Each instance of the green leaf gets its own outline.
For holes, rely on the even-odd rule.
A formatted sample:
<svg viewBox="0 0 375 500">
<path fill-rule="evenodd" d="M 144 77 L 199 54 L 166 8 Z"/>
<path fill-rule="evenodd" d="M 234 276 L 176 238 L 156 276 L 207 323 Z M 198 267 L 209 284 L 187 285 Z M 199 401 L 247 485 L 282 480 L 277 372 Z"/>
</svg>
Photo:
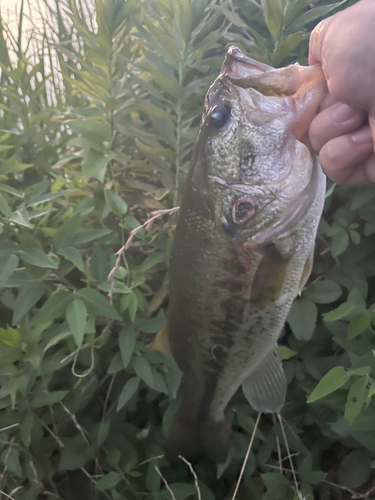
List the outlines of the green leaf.
<svg viewBox="0 0 375 500">
<path fill-rule="evenodd" d="M 358 488 L 365 484 L 370 478 L 373 472 L 371 466 L 373 459 L 372 455 L 368 450 L 361 448 L 363 449 L 355 449 L 346 454 L 341 461 L 338 471 L 338 478 L 339 484 L 349 488 Z M 366 446 L 371 439 L 372 434 L 368 434 L 368 438 L 365 442 Z"/>
<path fill-rule="evenodd" d="M 26 206 L 28 207 L 32 207 L 52 200 L 53 199 L 63 196 L 66 196 L 73 193 L 77 193 L 77 191 L 75 190 L 66 190 L 64 191 L 56 192 L 52 192 L 40 195 L 40 194 L 32 196 L 29 201 L 28 201 Z"/>
<path fill-rule="evenodd" d="M 107 259 L 107 257 L 103 251 L 98 243 L 94 243 L 93 252 L 90 261 L 90 273 L 93 278 L 98 282 L 102 282 L 106 280 L 110 271 Z"/>
<path fill-rule="evenodd" d="M 117 411 L 121 410 L 126 404 L 134 395 L 137 391 L 139 386 L 140 381 L 140 377 L 134 377 L 130 379 L 126 382 L 126 383 L 120 394 L 118 403 L 117 407 Z"/>
<path fill-rule="evenodd" d="M 31 432 L 33 427 L 34 421 L 35 420 L 34 413 L 30 411 L 28 411 L 22 423 L 21 428 L 21 439 L 24 445 L 25 445 L 28 449 L 31 443 Z"/>
<path fill-rule="evenodd" d="M 133 367 L 137 375 L 144 380 L 144 381 L 149 387 L 154 388 L 154 382 L 152 370 L 149 363 L 148 362 L 143 356 L 137 356 L 133 361 Z"/>
<path fill-rule="evenodd" d="M 164 321 L 164 313 L 162 309 L 160 309 L 159 313 L 154 317 L 150 319 L 148 318 L 137 317 L 135 323 L 136 328 L 141 331 L 145 333 L 158 333 Z"/>
<path fill-rule="evenodd" d="M 77 299 L 72 301 L 68 306 L 66 310 L 66 317 L 77 346 L 79 348 L 82 344 L 83 340 L 85 331 L 87 315 L 87 310 L 85 304 L 82 300 Z"/>
<path fill-rule="evenodd" d="M 369 315 L 365 310 L 354 317 L 350 322 L 348 326 L 347 335 L 349 339 L 355 338 L 362 333 L 368 328 L 370 327 L 371 319 Z"/>
<path fill-rule="evenodd" d="M 341 296 L 342 292 L 341 287 L 336 283 L 331 280 L 322 280 L 311 284 L 308 286 L 304 294 L 308 298 L 317 304 L 324 304 L 331 303 L 335 301 Z"/>
<path fill-rule="evenodd" d="M 336 366 L 329 371 L 321 380 L 307 399 L 307 403 L 312 403 L 341 388 L 351 377 L 351 373 L 340 366 Z"/>
<path fill-rule="evenodd" d="M 77 245 L 81 245 L 101 238 L 112 233 L 112 230 L 108 229 L 92 229 L 88 228 L 90 229 L 83 229 L 75 236 L 74 240 L 74 244 Z"/>
<path fill-rule="evenodd" d="M 66 308 L 73 298 L 73 295 L 69 292 L 65 290 L 60 289 L 48 297 L 47 301 L 43 305 L 33 318 L 30 324 L 34 325 L 48 322 L 53 321 L 57 318 L 65 316 Z"/>
<path fill-rule="evenodd" d="M 135 320 L 136 314 L 138 307 L 138 300 L 136 295 L 132 292 L 124 295 L 121 299 L 121 311 L 123 311 L 127 310 L 129 314 L 130 319 L 133 323 Z"/>
<path fill-rule="evenodd" d="M 122 360 L 124 368 L 128 368 L 127 367 L 134 351 L 135 344 L 136 340 L 136 330 L 132 327 L 127 328 L 127 329 L 120 332 L 119 340 L 119 344 L 121 355 Z"/>
<path fill-rule="evenodd" d="M 248 26 L 236 13 L 229 10 L 230 9 L 222 8 L 221 11 L 227 18 L 231 23 L 238 27 L 246 29 L 248 28 Z"/>
<path fill-rule="evenodd" d="M 46 406 L 51 406 L 63 400 L 64 398 L 70 391 L 66 390 L 65 391 L 43 392 L 38 392 L 34 394 L 31 400 L 31 407 L 38 408 Z"/>
<path fill-rule="evenodd" d="M 103 316 L 107 318 L 122 321 L 122 318 L 113 306 L 111 306 L 108 300 L 96 290 L 89 288 L 84 288 L 76 291 L 76 296 L 83 300 L 87 308 L 88 314 Z"/>
<path fill-rule="evenodd" d="M 267 26 L 275 41 L 279 40 L 283 23 L 284 14 L 283 13 L 283 8 L 281 0 L 263 0 L 264 18 Z"/>
<path fill-rule="evenodd" d="M 67 124 L 74 133 L 81 134 L 84 138 L 88 140 L 92 148 L 97 149 L 102 147 L 104 142 L 109 142 L 111 139 L 111 133 L 107 127 L 99 123 L 87 119 L 85 120 L 75 119 L 67 122 Z"/>
<path fill-rule="evenodd" d="M 25 195 L 24 192 L 19 191 L 16 189 L 12 187 L 2 183 L 0 183 L 0 190 L 8 193 L 18 198 L 24 198 Z"/>
<path fill-rule="evenodd" d="M 47 290 L 46 285 L 41 281 L 32 281 L 22 286 L 20 290 L 17 298 L 14 305 L 13 318 L 12 324 L 17 324 L 30 309 L 37 303 Z"/>
<path fill-rule="evenodd" d="M 57 231 L 53 239 L 55 244 L 59 249 L 67 247 L 70 247 L 73 242 L 80 225 L 81 216 L 82 215 L 78 214 L 73 216 L 66 220 L 66 221 Z"/>
<path fill-rule="evenodd" d="M 285 360 L 290 359 L 296 355 L 297 353 L 298 352 L 291 349 L 286 346 L 278 346 L 277 349 L 278 354 L 281 360 Z"/>
<path fill-rule="evenodd" d="M 22 260 L 34 266 L 42 268 L 58 269 L 59 264 L 55 262 L 51 259 L 41 250 L 37 248 L 29 248 L 18 252 Z"/>
<path fill-rule="evenodd" d="M 120 474 L 112 471 L 106 474 L 95 484 L 95 488 L 99 490 L 110 490 L 116 487 L 116 485 L 120 482 L 121 478 Z"/>
<path fill-rule="evenodd" d="M 60 255 L 71 262 L 82 272 L 84 272 L 84 265 L 81 253 L 76 248 L 72 247 L 67 247 L 65 248 L 61 248 L 56 252 Z"/>
<path fill-rule="evenodd" d="M 85 155 L 83 159 L 82 166 L 82 176 L 85 181 L 91 178 L 95 178 L 102 183 L 104 182 L 107 166 L 115 157 L 115 153 L 111 152 L 104 154 L 100 152 L 93 149 L 89 149 Z"/>
<path fill-rule="evenodd" d="M 339 233 L 333 236 L 331 244 L 332 252 L 332 256 L 337 256 L 341 254 L 347 249 L 349 242 L 349 236 L 346 230 L 341 230 Z"/>
<path fill-rule="evenodd" d="M 164 260 L 165 256 L 164 252 L 160 252 L 156 251 L 149 255 L 142 263 L 138 268 L 137 271 L 140 272 L 144 272 L 148 270 Z"/>
<path fill-rule="evenodd" d="M 349 302 L 346 302 L 342 304 L 337 308 L 333 310 L 328 313 L 324 314 L 324 321 L 330 322 L 332 321 L 336 321 L 340 319 L 344 318 L 355 310 L 358 306 Z"/>
<path fill-rule="evenodd" d="M 9 448 L 7 446 L 3 452 L 2 451 L 1 458 L 1 462 L 7 466 L 7 472 L 15 475 L 16 477 L 21 478 L 23 477 L 23 472 L 22 467 L 20 463 L 20 451 L 14 447 Z"/>
<path fill-rule="evenodd" d="M 105 199 L 107 204 L 109 208 L 115 215 L 120 216 L 126 213 L 128 207 L 125 201 L 114 191 L 105 189 L 104 192 Z"/>
<path fill-rule="evenodd" d="M 306 341 L 310 340 L 313 335 L 315 329 L 317 318 L 317 307 L 311 300 L 305 297 L 301 297 L 296 299 L 293 303 L 287 319 L 293 333 L 297 339 Z"/>
<path fill-rule="evenodd" d="M 19 330 L 10 328 L 6 328 L 8 329 L 0 328 L 0 343 L 10 347 L 20 347 L 22 344 L 22 338 L 20 333 Z"/>
<path fill-rule="evenodd" d="M 366 388 L 367 382 L 367 377 L 361 377 L 353 383 L 349 391 L 345 408 L 345 418 L 350 424 L 354 422 L 355 418 L 360 414 L 361 409 L 367 398 L 367 392 Z"/>
<path fill-rule="evenodd" d="M 92 446 L 88 446 L 86 441 L 81 434 L 79 434 L 72 438 L 64 438 L 63 441 L 64 447 L 61 453 L 60 462 L 58 468 L 59 471 L 69 470 L 73 470 L 78 469 L 82 467 L 89 461 L 94 457 L 94 449 Z"/>
<path fill-rule="evenodd" d="M 179 483 L 175 482 L 177 483 L 170 483 L 168 487 L 172 490 L 174 495 L 176 499 L 180 500 L 184 500 L 196 494 L 197 491 L 195 485 L 184 483 Z M 166 490 L 163 491 L 169 496 L 165 498 L 170 498 L 170 493 Z"/>
<path fill-rule="evenodd" d="M 19 258 L 15 255 L 10 255 L 8 256 L 0 256 L 0 288 L 6 286 L 7 283 L 10 277 L 16 269 L 18 265 L 19 261 Z"/>
<path fill-rule="evenodd" d="M 303 31 L 298 31 L 300 32 L 293 33 L 286 38 L 277 48 L 272 56 L 272 60 L 271 61 L 273 66 L 278 67 L 293 51 L 293 50 L 297 48 L 300 43 L 304 33 Z"/>
</svg>

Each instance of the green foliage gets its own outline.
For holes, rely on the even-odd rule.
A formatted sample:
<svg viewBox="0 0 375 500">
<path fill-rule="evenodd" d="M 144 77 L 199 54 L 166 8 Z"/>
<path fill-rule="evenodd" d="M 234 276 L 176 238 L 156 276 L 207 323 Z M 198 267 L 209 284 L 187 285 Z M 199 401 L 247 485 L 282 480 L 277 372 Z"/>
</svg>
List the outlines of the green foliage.
<svg viewBox="0 0 375 500">
<path fill-rule="evenodd" d="M 22 40 L 22 12 L 17 36 L 12 35 L 4 22 L 0 23 L 0 413 L 0 491 L 16 500 L 55 499 L 171 500 L 171 491 L 177 500 L 198 497 L 190 467 L 181 461 L 172 462 L 164 456 L 165 438 L 178 405 L 177 392 L 182 375 L 172 359 L 146 348 L 163 323 L 167 292 L 167 268 L 176 216 L 159 218 L 149 229 L 137 231 L 127 252 L 116 256 L 134 228 L 146 221 L 150 211 L 177 206 L 198 129 L 205 92 L 219 71 L 227 46 L 234 43 L 251 56 L 277 66 L 298 60 L 305 64 L 309 33 L 316 23 L 346 2 L 294 0 L 240 0 L 229 2 L 218 0 L 71 0 L 66 3 L 49 1 L 42 28 Z M 372 187 L 332 187 L 328 190 L 324 216 L 320 225 L 312 279 L 292 307 L 280 346 L 289 385 L 283 416 L 303 498 L 345 499 L 349 488 L 365 495 L 374 479 L 375 433 L 374 291 L 375 197 Z M 284 500 L 297 498 L 289 472 L 278 472 L 278 442 L 285 456 L 281 427 L 263 415 L 237 498 Z M 234 430 L 229 455 L 224 464 L 215 464 L 204 458 L 194 464 L 202 500 L 230 499 L 254 428 L 254 413 L 239 392 L 228 407 L 227 416 Z"/>
</svg>

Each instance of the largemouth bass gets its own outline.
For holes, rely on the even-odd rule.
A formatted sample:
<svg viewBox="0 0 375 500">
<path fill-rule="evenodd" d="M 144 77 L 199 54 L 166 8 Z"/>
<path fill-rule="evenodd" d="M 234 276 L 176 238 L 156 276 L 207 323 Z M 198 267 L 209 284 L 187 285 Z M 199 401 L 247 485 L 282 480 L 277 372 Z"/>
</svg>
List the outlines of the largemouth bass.
<svg viewBox="0 0 375 500">
<path fill-rule="evenodd" d="M 311 271 L 315 237 L 324 202 L 325 177 L 306 140 L 306 132 L 326 91 L 326 84 L 320 67 L 304 67 L 297 65 L 276 69 L 248 58 L 237 47 L 231 47 L 226 56 L 221 73 L 207 93 L 201 127 L 185 188 L 171 256 L 169 304 L 165 323 L 154 341 L 154 349 L 171 353 L 184 373 L 181 389 L 182 401 L 170 431 L 169 446 L 173 453 L 188 456 L 198 451 L 205 451 L 215 459 L 222 460 L 226 456 L 230 431 L 224 417 L 224 409 L 241 384 L 245 397 L 257 412 L 279 412 L 285 402 L 286 382 L 281 362 L 276 351 L 277 341 L 293 301 L 304 285 Z"/>
</svg>

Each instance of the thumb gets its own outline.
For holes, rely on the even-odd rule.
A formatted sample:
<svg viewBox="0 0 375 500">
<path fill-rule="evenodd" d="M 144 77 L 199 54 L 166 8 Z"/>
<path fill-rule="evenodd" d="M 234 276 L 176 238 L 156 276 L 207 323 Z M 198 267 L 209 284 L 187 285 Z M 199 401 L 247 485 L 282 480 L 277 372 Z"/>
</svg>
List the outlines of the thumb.
<svg viewBox="0 0 375 500">
<path fill-rule="evenodd" d="M 374 155 L 375 153 L 375 111 L 371 112 L 373 113 L 370 112 L 369 117 L 369 123 L 372 133 L 373 145 Z"/>
<path fill-rule="evenodd" d="M 325 19 L 318 24 L 311 33 L 310 37 L 309 46 L 309 53 L 308 60 L 310 65 L 318 64 L 322 62 L 322 54 L 324 41 L 327 30 L 332 21 L 334 16 Z"/>
</svg>

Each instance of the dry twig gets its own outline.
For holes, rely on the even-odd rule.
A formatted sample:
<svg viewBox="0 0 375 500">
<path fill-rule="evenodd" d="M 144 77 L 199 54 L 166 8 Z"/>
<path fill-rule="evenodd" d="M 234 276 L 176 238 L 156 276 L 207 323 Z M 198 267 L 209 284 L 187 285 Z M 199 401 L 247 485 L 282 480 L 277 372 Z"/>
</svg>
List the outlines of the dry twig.
<svg viewBox="0 0 375 500">
<path fill-rule="evenodd" d="M 172 498 L 172 500 L 176 500 L 176 499 L 173 492 L 168 484 L 166 480 L 157 466 L 155 466 L 155 469 L 158 474 L 161 478 L 166 488 L 170 494 Z"/>
<path fill-rule="evenodd" d="M 189 468 L 194 478 L 194 481 L 197 492 L 198 498 L 198 500 L 201 500 L 201 494 L 198 482 L 198 478 L 190 462 L 187 461 L 183 456 L 179 455 L 178 458 L 182 460 Z"/>
<path fill-rule="evenodd" d="M 242 478 L 248 459 L 252 446 L 255 436 L 260 419 L 261 415 L 261 412 L 259 412 L 257 417 L 252 435 L 250 441 L 246 454 L 240 473 L 235 489 L 234 493 L 231 500 L 235 500 Z"/>
<path fill-rule="evenodd" d="M 287 440 L 286 436 L 285 431 L 280 413 L 276 413 L 280 423 L 281 429 L 285 443 L 286 448 L 290 465 L 291 467 L 293 479 L 296 488 L 296 492 L 298 496 L 299 490 L 298 483 L 295 472 L 293 464 L 292 458 Z"/>
<path fill-rule="evenodd" d="M 146 230 L 150 229 L 154 221 L 158 218 L 166 214 L 170 215 L 178 211 L 180 207 L 173 207 L 175 208 L 155 211 L 151 213 L 152 217 L 148 219 L 145 223 L 133 229 L 130 233 L 128 238 L 126 242 L 118 252 L 116 252 L 117 259 L 115 265 L 108 275 L 108 279 L 111 283 L 110 290 L 108 296 L 112 305 L 113 301 L 113 294 L 115 290 L 115 274 L 117 270 L 120 266 L 121 258 L 126 250 L 129 248 L 135 235 L 143 228 Z"/>
</svg>

